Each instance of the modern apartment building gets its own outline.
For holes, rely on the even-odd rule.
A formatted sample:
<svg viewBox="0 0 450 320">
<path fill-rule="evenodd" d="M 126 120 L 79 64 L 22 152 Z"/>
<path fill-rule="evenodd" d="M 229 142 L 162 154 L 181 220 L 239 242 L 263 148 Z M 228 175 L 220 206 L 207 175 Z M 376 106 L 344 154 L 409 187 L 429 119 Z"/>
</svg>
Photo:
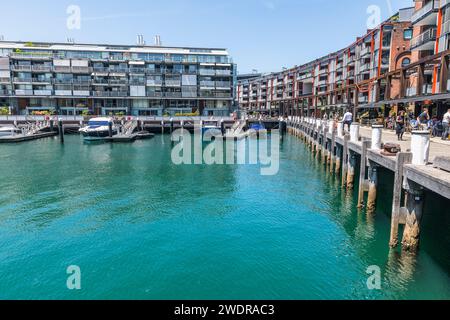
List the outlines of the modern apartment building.
<svg viewBox="0 0 450 320">
<path fill-rule="evenodd" d="M 154 116 L 188 114 L 227 116 L 232 112 L 236 74 L 236 69 L 226 49 L 202 48 L 183 48 L 139 45 L 132 46 L 107 45 L 16 42 L 0 41 L 0 107 L 9 107 L 13 114 L 31 114 L 39 112 L 48 112 L 65 115 L 88 113 L 95 115 L 123 114 L 128 115 Z"/>
<path fill-rule="evenodd" d="M 320 116 L 323 111 L 342 111 L 350 108 L 356 113 L 361 109 L 374 108 L 376 102 L 400 97 L 404 79 L 397 77 L 385 77 L 389 73 L 407 66 L 411 64 L 412 60 L 410 45 L 414 30 L 410 20 L 414 9 L 408 8 L 401 10 L 395 15 L 361 37 L 357 38 L 355 42 L 345 48 L 321 58 L 297 67 L 280 72 L 265 75 L 259 78 L 241 81 L 238 85 L 237 95 L 241 108 L 251 112 L 296 115 L 305 114 Z"/>
</svg>

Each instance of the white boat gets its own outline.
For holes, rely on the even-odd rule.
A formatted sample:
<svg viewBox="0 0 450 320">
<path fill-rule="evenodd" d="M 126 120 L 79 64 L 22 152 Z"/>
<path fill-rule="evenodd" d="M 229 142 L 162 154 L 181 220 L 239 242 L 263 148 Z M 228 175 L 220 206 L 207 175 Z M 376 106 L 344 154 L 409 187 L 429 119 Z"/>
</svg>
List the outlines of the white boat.
<svg viewBox="0 0 450 320">
<path fill-rule="evenodd" d="M 14 126 L 1 126 L 0 129 L 0 137 L 12 136 L 18 134 L 22 134 L 22 131 L 18 128 Z"/>
<path fill-rule="evenodd" d="M 112 135 L 117 135 L 118 130 L 112 118 L 106 117 L 101 117 L 99 118 L 92 118 L 85 127 L 82 128 L 78 131 L 82 134 L 86 140 L 99 140 L 105 138 L 109 136 L 110 124 L 111 122 L 112 126 Z"/>
</svg>

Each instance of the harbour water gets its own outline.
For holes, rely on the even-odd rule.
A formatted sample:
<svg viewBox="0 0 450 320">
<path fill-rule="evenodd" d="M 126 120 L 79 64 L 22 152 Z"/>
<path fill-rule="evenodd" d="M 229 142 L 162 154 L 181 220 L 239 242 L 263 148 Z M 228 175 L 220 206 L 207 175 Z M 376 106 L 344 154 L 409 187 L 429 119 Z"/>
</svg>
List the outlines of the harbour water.
<svg viewBox="0 0 450 320">
<path fill-rule="evenodd" d="M 288 135 L 282 144 L 279 175 L 261 176 L 259 166 L 177 166 L 171 163 L 171 145 L 169 136 L 160 136 L 148 141 L 138 141 L 133 144 L 86 144 L 77 136 L 67 136 L 63 146 L 54 138 L 0 147 L 0 298 L 5 299 L 351 299 L 450 299 L 449 209 L 439 205 L 440 198 L 432 196 L 425 215 L 421 250 L 417 256 L 389 250 L 390 200 L 381 193 L 377 213 L 371 217 L 357 210 L 355 197 L 342 192 L 338 180 L 327 174 L 302 143 Z M 81 268 L 82 290 L 68 291 L 66 268 L 74 264 Z M 372 291 L 367 288 L 368 266 L 380 266 L 382 274 L 382 289 Z"/>
</svg>

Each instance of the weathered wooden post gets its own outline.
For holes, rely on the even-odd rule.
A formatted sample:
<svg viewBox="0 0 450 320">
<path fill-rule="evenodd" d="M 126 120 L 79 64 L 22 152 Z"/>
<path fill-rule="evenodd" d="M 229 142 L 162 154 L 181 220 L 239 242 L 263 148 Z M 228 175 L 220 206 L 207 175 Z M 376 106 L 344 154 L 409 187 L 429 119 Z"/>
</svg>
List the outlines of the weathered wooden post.
<svg viewBox="0 0 450 320">
<path fill-rule="evenodd" d="M 354 183 L 355 169 L 357 160 L 357 156 L 355 152 L 351 150 L 349 150 L 348 155 L 347 174 L 347 188 L 349 191 L 354 189 Z"/>
<path fill-rule="evenodd" d="M 63 121 L 61 120 L 59 120 L 58 125 L 58 131 L 60 139 L 61 144 L 64 144 L 64 130 Z"/>
<path fill-rule="evenodd" d="M 161 122 L 161 133 L 164 134 L 165 124 L 164 120 L 162 121 Z"/>
<path fill-rule="evenodd" d="M 330 150 L 329 155 L 329 159 L 330 173 L 332 173 L 334 172 L 334 168 L 335 156 L 334 157 L 335 152 L 336 142 L 335 137 L 336 139 L 335 123 L 332 119 L 329 123 L 329 132 L 328 130 L 330 137 L 330 144 L 329 148 Z"/>
<path fill-rule="evenodd" d="M 172 117 L 170 120 L 170 132 L 171 136 L 174 130 L 174 121 Z"/>
<path fill-rule="evenodd" d="M 423 213 L 424 198 L 424 194 L 423 187 L 407 179 L 404 179 L 404 187 L 407 193 L 406 196 L 406 210 L 403 210 L 406 214 L 405 226 L 403 235 L 402 246 L 404 250 L 414 252 L 419 248 L 420 234 L 421 230 L 420 229 L 421 221 Z"/>
<path fill-rule="evenodd" d="M 113 136 L 113 131 L 112 129 L 113 123 L 114 122 L 110 121 L 108 123 L 108 134 L 110 138 Z"/>
<path fill-rule="evenodd" d="M 367 211 L 370 213 L 375 211 L 376 207 L 377 192 L 378 180 L 378 174 L 379 166 L 375 163 L 371 161 L 369 162 L 368 183 L 369 183 L 368 190 Z"/>
<path fill-rule="evenodd" d="M 349 155 L 348 143 L 350 139 L 350 137 L 347 133 L 344 137 L 343 141 L 342 152 L 342 187 L 346 187 L 347 182 Z"/>
<path fill-rule="evenodd" d="M 412 161 L 412 153 L 398 153 L 395 168 L 394 186 L 393 193 L 393 205 L 391 219 L 390 247 L 394 248 L 398 246 L 399 230 L 399 225 L 401 221 L 401 203 L 403 182 L 404 170 L 404 166 Z"/>
<path fill-rule="evenodd" d="M 367 151 L 370 145 L 371 145 L 371 141 L 364 140 L 362 143 L 362 148 L 360 164 L 360 173 L 359 182 L 358 203 L 358 208 L 362 208 L 364 205 L 364 193 L 367 189 L 366 179 L 367 159 Z"/>
</svg>

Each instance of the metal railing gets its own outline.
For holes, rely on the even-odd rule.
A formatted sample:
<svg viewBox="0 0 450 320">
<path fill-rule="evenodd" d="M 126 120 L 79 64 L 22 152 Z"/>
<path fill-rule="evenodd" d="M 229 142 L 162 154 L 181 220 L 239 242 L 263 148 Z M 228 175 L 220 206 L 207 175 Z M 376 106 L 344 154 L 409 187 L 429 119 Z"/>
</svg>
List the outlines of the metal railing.
<svg viewBox="0 0 450 320">
<path fill-rule="evenodd" d="M 429 29 L 423 33 L 416 37 L 411 40 L 411 49 L 413 49 L 417 48 L 430 41 L 435 41 L 436 39 L 437 32 L 437 28 L 432 28 L 430 29 Z"/>
<path fill-rule="evenodd" d="M 431 1 L 423 7 L 415 12 L 412 16 L 411 19 L 411 21 L 413 24 L 417 22 L 421 19 L 426 15 L 432 12 L 437 12 L 439 8 L 439 1 L 433 0 Z"/>
</svg>

